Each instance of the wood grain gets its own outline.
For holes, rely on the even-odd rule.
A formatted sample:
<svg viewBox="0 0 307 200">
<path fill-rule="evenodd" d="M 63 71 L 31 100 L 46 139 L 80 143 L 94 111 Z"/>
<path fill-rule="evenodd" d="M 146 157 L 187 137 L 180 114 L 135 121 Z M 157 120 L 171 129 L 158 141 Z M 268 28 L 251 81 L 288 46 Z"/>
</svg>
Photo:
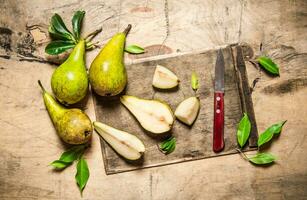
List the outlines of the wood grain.
<svg viewBox="0 0 307 200">
<path fill-rule="evenodd" d="M 252 93 L 249 83 L 246 70 L 246 66 L 244 60 L 244 53 L 241 46 L 234 46 L 232 47 L 232 51 L 234 62 L 234 67 L 237 77 L 237 83 L 239 90 L 239 95 L 241 104 L 241 108 L 243 112 L 247 113 L 248 116 L 251 123 L 251 128 L 248 146 L 251 147 L 257 147 L 258 133 L 257 124 L 255 118 L 254 110 L 251 93 Z"/>
</svg>

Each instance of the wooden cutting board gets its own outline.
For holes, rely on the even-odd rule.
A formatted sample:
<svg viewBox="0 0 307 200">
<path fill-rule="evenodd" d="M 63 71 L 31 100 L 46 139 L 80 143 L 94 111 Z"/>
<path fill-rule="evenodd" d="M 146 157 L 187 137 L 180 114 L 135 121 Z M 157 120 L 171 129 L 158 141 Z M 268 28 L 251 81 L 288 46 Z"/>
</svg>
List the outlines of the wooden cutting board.
<svg viewBox="0 0 307 200">
<path fill-rule="evenodd" d="M 243 55 L 241 46 L 230 46 L 222 49 L 225 61 L 225 129 L 224 127 L 225 147 L 221 153 L 214 153 L 212 150 L 212 140 L 213 120 L 214 70 L 217 52 L 216 50 L 207 51 L 202 53 L 187 55 L 140 63 L 126 66 L 128 75 L 128 84 L 125 93 L 131 95 L 147 99 L 159 99 L 167 102 L 174 112 L 177 105 L 186 98 L 195 95 L 191 87 L 190 80 L 192 71 L 195 71 L 199 76 L 200 87 L 196 94 L 200 98 L 201 106 L 197 120 L 191 128 L 176 120 L 171 133 L 177 140 L 177 145 L 175 151 L 169 155 L 165 155 L 160 152 L 157 146 L 161 141 L 161 139 L 150 137 L 133 116 L 120 102 L 118 97 L 105 98 L 95 95 L 94 101 L 97 120 L 107 124 L 115 128 L 134 134 L 142 140 L 146 147 L 146 152 L 143 159 L 139 162 L 135 163 L 128 162 L 115 153 L 111 147 L 101 139 L 101 146 L 106 173 L 111 174 L 133 170 L 176 163 L 236 153 L 237 144 L 236 135 L 237 126 L 244 112 L 247 112 L 252 123 L 252 129 L 250 139 L 246 151 L 256 146 L 257 134 L 257 128 L 255 120 L 253 108 Z M 180 79 L 180 83 L 177 89 L 164 91 L 158 90 L 152 87 L 152 77 L 157 64 L 167 67 L 175 73 Z"/>
</svg>

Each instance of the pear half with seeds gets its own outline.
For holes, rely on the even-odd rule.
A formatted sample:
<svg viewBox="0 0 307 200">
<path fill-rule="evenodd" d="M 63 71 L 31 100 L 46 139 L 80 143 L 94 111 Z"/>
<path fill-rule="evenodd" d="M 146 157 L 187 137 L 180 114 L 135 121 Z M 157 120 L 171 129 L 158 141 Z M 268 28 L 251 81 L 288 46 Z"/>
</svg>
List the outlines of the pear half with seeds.
<svg viewBox="0 0 307 200">
<path fill-rule="evenodd" d="M 160 65 L 157 65 L 154 73 L 152 85 L 157 88 L 162 89 L 170 89 L 175 87 L 179 84 L 179 80 L 178 78 L 173 72 L 166 68 Z"/>
<path fill-rule="evenodd" d="M 129 160 L 137 160 L 141 158 L 145 151 L 145 147 L 142 141 L 134 135 L 114 128 L 100 122 L 93 122 L 94 128 L 103 139 L 119 154 L 125 158 Z"/>
<path fill-rule="evenodd" d="M 161 102 L 157 100 L 151 100 L 143 99 L 133 96 L 125 95 L 120 98 L 121 103 L 133 114 L 143 128 L 148 131 L 155 134 L 160 134 L 168 132 L 172 127 L 174 121 L 174 117 L 172 112 L 169 106 L 165 103 Z"/>
<path fill-rule="evenodd" d="M 198 114 L 200 107 L 200 103 L 198 98 L 196 97 L 189 97 L 180 103 L 177 107 L 175 111 L 175 115 L 177 119 L 184 123 L 188 125 L 192 125 L 196 118 Z"/>
</svg>

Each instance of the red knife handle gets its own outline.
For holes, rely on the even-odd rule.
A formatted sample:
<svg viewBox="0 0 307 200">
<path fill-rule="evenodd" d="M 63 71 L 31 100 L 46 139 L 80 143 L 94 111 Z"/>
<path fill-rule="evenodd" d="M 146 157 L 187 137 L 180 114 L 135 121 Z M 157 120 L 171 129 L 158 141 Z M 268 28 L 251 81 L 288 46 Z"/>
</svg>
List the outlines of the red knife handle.
<svg viewBox="0 0 307 200">
<path fill-rule="evenodd" d="M 224 146 L 224 93 L 222 92 L 215 92 L 214 97 L 214 118 L 213 137 L 213 151 L 215 152 L 219 152 L 223 150 Z"/>
</svg>

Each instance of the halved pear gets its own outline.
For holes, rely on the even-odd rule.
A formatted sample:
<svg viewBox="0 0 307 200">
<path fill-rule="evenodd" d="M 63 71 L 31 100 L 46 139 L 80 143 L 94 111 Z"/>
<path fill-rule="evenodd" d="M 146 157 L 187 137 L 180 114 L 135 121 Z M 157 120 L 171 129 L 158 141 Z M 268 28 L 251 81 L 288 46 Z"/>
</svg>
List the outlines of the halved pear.
<svg viewBox="0 0 307 200">
<path fill-rule="evenodd" d="M 171 71 L 168 69 L 160 65 L 157 65 L 154 73 L 152 85 L 157 88 L 164 89 L 170 89 L 175 87 L 178 85 L 179 81 L 178 77 Z"/>
<path fill-rule="evenodd" d="M 102 138 L 119 154 L 125 158 L 129 160 L 137 160 L 141 158 L 145 151 L 145 147 L 142 141 L 134 135 L 114 128 L 100 122 L 93 122 L 94 127 L 95 129 Z"/>
<path fill-rule="evenodd" d="M 192 125 L 196 118 L 198 114 L 200 107 L 200 103 L 198 98 L 196 97 L 189 97 L 180 103 L 177 107 L 175 111 L 175 116 L 182 122 L 188 125 Z"/>
<path fill-rule="evenodd" d="M 125 106 L 136 118 L 144 129 L 150 132 L 155 134 L 159 134 L 167 132 L 172 128 L 172 125 L 174 121 L 174 117 L 170 107 L 165 103 L 161 102 L 157 100 L 151 100 L 143 99 L 133 96 L 132 96 L 125 95 L 120 98 L 121 103 L 125 105 Z"/>
</svg>

